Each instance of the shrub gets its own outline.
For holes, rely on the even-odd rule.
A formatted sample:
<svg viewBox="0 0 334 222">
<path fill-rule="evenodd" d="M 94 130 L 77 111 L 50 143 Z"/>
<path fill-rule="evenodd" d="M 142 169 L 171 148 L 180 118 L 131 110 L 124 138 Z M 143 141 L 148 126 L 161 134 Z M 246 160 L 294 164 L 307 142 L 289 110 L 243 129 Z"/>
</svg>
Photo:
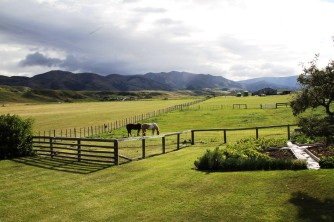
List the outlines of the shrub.
<svg viewBox="0 0 334 222">
<path fill-rule="evenodd" d="M 214 151 L 208 150 L 207 150 L 205 154 L 197 160 L 194 163 L 197 168 L 203 170 L 218 170 L 223 159 L 224 159 L 224 156 L 220 149 L 217 147 Z"/>
<path fill-rule="evenodd" d="M 204 155 L 194 162 L 195 166 L 200 170 L 219 171 L 237 171 L 260 170 L 286 170 L 284 169 L 293 170 L 306 169 L 307 167 L 306 161 L 302 160 L 286 160 L 272 159 L 266 154 L 261 152 L 265 149 L 271 146 L 279 146 L 285 144 L 285 140 L 279 139 L 244 139 L 234 144 L 230 144 L 225 147 L 220 148 L 218 147 L 213 150 L 207 150 Z"/>
<path fill-rule="evenodd" d="M 0 142 L 1 140 L 0 148 L 0 159 L 5 159 L 17 157 L 27 156 L 33 154 L 32 147 L 32 129 L 33 119 L 28 119 L 24 120 L 16 115 L 12 115 L 6 114 L 8 115 L 0 115 Z"/>
<path fill-rule="evenodd" d="M 326 156 L 328 157 L 324 157 L 320 159 L 319 164 L 321 168 L 334 168 L 334 156 Z"/>
</svg>

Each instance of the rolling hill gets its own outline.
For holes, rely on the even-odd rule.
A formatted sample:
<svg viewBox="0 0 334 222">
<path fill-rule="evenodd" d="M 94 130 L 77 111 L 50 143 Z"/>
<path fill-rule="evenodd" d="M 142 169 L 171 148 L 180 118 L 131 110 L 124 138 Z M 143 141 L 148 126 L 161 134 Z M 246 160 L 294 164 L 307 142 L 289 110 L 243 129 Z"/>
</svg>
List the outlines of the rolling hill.
<svg viewBox="0 0 334 222">
<path fill-rule="evenodd" d="M 291 76 L 287 77 L 264 77 L 251 79 L 239 81 L 237 82 L 242 85 L 243 88 L 248 90 L 249 91 L 253 92 L 264 88 L 280 89 L 291 90 L 297 90 L 301 88 L 298 84 L 297 79 L 298 76 Z"/>
<path fill-rule="evenodd" d="M 75 91 L 130 91 L 153 90 L 173 91 L 180 90 L 203 90 L 207 89 L 232 90 L 247 90 L 252 92 L 263 88 L 284 89 L 294 90 L 299 88 L 296 80 L 298 76 L 282 77 L 268 77 L 245 80 L 236 82 L 225 78 L 221 76 L 215 76 L 208 74 L 197 74 L 173 71 L 172 72 L 150 73 L 142 75 L 128 75 L 112 74 L 105 76 L 92 73 L 80 73 L 76 74 L 71 72 L 55 70 L 30 77 L 15 76 L 9 77 L 0 75 L 0 85 L 29 87 L 33 89 L 70 90 Z"/>
</svg>

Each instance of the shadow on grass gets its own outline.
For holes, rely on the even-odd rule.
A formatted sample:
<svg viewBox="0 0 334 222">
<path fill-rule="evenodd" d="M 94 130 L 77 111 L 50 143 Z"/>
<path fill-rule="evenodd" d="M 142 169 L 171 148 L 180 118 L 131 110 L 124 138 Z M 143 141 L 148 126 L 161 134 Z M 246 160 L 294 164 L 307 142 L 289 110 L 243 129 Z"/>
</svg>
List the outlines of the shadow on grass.
<svg viewBox="0 0 334 222">
<path fill-rule="evenodd" d="M 83 174 L 87 174 L 96 172 L 110 167 L 114 165 L 107 163 L 99 163 L 83 161 L 77 162 L 79 161 L 66 159 L 54 158 L 37 156 L 33 156 L 31 157 L 25 157 L 14 159 L 12 159 L 12 161 L 28 165 L 42 168 L 47 169 L 59 171 L 72 173 Z"/>
<path fill-rule="evenodd" d="M 298 209 L 298 216 L 302 221 L 309 222 L 317 221 L 318 222 L 327 222 L 334 221 L 334 213 L 333 209 L 334 203 L 334 199 L 327 199 L 323 200 L 323 201 L 310 196 L 307 194 L 300 192 L 295 192 L 297 193 L 293 193 L 291 198 L 289 202 L 295 205 Z"/>
</svg>

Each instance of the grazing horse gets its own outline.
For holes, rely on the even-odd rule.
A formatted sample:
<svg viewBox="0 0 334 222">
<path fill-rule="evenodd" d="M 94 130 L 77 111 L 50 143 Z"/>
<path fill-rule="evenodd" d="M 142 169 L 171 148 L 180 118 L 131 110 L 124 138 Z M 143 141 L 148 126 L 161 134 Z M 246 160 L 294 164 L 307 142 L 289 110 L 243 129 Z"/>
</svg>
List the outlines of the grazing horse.
<svg viewBox="0 0 334 222">
<path fill-rule="evenodd" d="M 142 127 L 143 126 L 139 123 L 135 124 L 127 124 L 126 127 L 128 134 L 128 138 L 131 134 L 132 137 L 131 130 L 137 130 L 137 136 L 139 136 L 140 131 Z"/>
<path fill-rule="evenodd" d="M 146 136 L 146 131 L 147 129 L 152 130 L 152 135 L 154 135 L 154 131 L 156 130 L 157 131 L 157 135 L 161 134 L 160 133 L 158 125 L 155 123 L 145 123 L 141 125 L 142 129 L 142 132 L 143 136 Z"/>
</svg>

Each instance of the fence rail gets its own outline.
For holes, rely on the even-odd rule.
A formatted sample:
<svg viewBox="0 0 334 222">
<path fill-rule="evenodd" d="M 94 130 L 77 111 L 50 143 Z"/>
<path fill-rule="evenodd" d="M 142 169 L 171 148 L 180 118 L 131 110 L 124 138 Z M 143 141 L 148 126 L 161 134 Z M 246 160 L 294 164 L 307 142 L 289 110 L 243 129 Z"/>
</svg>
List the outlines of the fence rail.
<svg viewBox="0 0 334 222">
<path fill-rule="evenodd" d="M 184 143 L 181 140 L 181 134 L 185 134 L 190 132 L 190 130 L 187 131 L 177 132 L 154 136 L 133 137 L 129 138 L 109 139 L 72 138 L 65 137 L 33 136 L 33 148 L 37 153 L 37 155 L 44 156 L 48 156 L 52 158 L 63 158 L 81 161 L 102 162 L 106 162 L 117 165 L 120 163 L 120 159 L 130 160 L 139 159 L 144 159 L 147 157 L 146 153 L 150 149 L 145 141 L 161 139 L 161 143 L 156 144 L 155 147 L 160 147 L 158 152 L 155 154 L 162 154 L 166 153 L 166 146 L 167 148 L 166 138 L 176 136 L 176 140 L 173 150 L 179 150 Z M 140 141 L 141 143 L 140 150 L 141 148 L 141 155 L 135 157 L 120 153 L 124 150 L 120 144 L 133 141 Z"/>
<path fill-rule="evenodd" d="M 264 126 L 253 127 L 235 128 L 221 128 L 201 129 L 197 129 L 191 130 L 191 141 L 193 146 L 195 143 L 195 132 L 203 132 L 216 131 L 214 132 L 222 131 L 223 133 L 223 143 L 227 143 L 227 132 L 230 131 L 242 131 L 255 130 L 254 134 L 256 139 L 258 139 L 260 134 L 259 133 L 260 130 L 262 129 L 266 129 L 279 128 L 286 127 L 287 139 L 289 140 L 291 137 L 291 127 L 298 126 L 295 124 L 288 124 L 284 125 L 280 125 Z"/>
<path fill-rule="evenodd" d="M 294 124 L 288 124 L 286 125 L 280 125 L 238 128 L 226 128 L 196 129 L 153 136 L 134 137 L 113 139 L 101 139 L 79 138 L 58 137 L 40 136 L 33 136 L 33 149 L 41 156 L 48 156 L 52 158 L 63 158 L 81 161 L 102 162 L 117 165 L 124 161 L 129 161 L 137 159 L 144 159 L 148 156 L 152 156 L 166 153 L 168 148 L 169 151 L 178 150 L 189 145 L 195 145 L 195 133 L 197 134 L 201 132 L 223 132 L 222 136 L 219 140 L 223 143 L 227 143 L 227 132 L 234 131 L 254 131 L 253 135 L 258 138 L 262 135 L 262 130 L 280 128 L 286 128 L 287 139 L 290 139 L 291 135 L 291 127 L 298 126 Z"/>
</svg>

